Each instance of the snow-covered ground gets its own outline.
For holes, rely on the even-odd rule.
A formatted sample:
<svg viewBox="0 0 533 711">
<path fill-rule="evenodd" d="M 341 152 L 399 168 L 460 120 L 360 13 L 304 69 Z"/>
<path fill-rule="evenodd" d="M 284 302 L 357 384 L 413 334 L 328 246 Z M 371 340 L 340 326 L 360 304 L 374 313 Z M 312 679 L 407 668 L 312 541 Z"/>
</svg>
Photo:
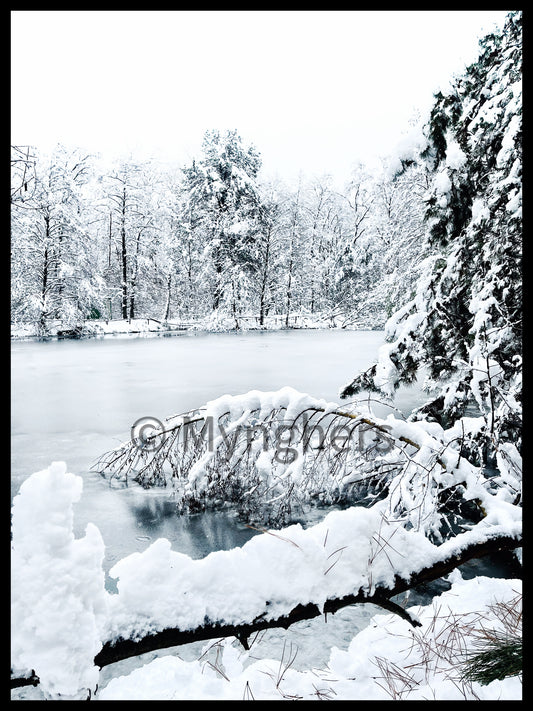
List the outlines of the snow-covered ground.
<svg viewBox="0 0 533 711">
<path fill-rule="evenodd" d="M 521 677 L 512 677 L 483 686 L 462 681 L 457 661 L 475 641 L 475 624 L 499 626 L 489 609 L 497 602 L 507 602 L 521 593 L 521 581 L 479 577 L 466 581 L 457 574 L 450 590 L 435 598 L 430 605 L 407 608 L 423 625 L 415 630 L 404 620 L 390 613 L 372 616 L 367 627 L 356 635 L 344 651 L 333 645 L 328 663 L 323 667 L 298 671 L 292 662 L 294 650 L 287 645 L 281 658 L 254 660 L 254 649 L 246 653 L 236 640 L 229 639 L 204 645 L 204 651 L 195 662 L 179 658 L 179 650 L 173 650 L 174 654 L 161 657 L 111 681 L 97 692 L 96 700 L 221 700 L 225 699 L 286 700 L 519 700 L 523 697 Z"/>
<path fill-rule="evenodd" d="M 137 335 L 181 332 L 188 329 L 190 324 L 171 322 L 164 324 L 158 320 L 147 318 L 126 320 L 120 319 L 107 320 L 103 319 L 88 320 L 74 327 L 63 324 L 59 321 L 52 321 L 47 324 L 47 336 L 52 338 L 91 337 L 100 337 L 114 335 Z M 40 336 L 38 325 L 34 323 L 11 324 L 11 338 L 15 340 L 34 339 Z"/>
<path fill-rule="evenodd" d="M 105 591 L 102 564 L 106 548 L 98 528 L 90 523 L 81 539 L 73 535 L 74 504 L 82 496 L 83 478 L 69 473 L 64 463 L 56 462 L 25 480 L 13 504 L 12 597 L 11 635 L 13 668 L 16 674 L 34 670 L 41 682 L 37 689 L 13 691 L 13 698 L 84 699 L 91 688 L 93 699 L 260 699 L 301 698 L 368 699 L 391 698 L 443 699 L 516 699 L 521 697 L 521 679 L 512 678 L 482 686 L 460 682 L 457 660 L 471 647 L 477 623 L 499 627 L 492 610 L 495 603 L 512 600 L 522 591 L 520 581 L 481 578 L 465 581 L 455 572 L 451 589 L 428 605 L 410 610 L 423 626 L 414 630 L 407 621 L 388 615 L 377 615 L 343 651 L 334 646 L 324 669 L 293 669 L 293 649 L 285 649 L 281 659 L 254 660 L 254 648 L 245 654 L 232 639 L 211 647 L 209 654 L 187 662 L 174 654 L 162 656 L 103 685 L 93 659 L 103 642 L 119 635 L 137 637 L 173 625 L 189 630 L 207 619 L 229 623 L 250 620 L 267 609 L 269 619 L 284 614 L 298 602 L 323 604 L 327 598 L 338 597 L 358 589 L 391 584 L 395 571 L 404 576 L 431 562 L 441 553 L 420 533 L 393 526 L 384 519 L 380 505 L 330 513 L 323 521 L 305 530 L 299 525 L 254 537 L 240 548 L 213 553 L 195 562 L 186 555 L 172 551 L 169 541 L 160 538 L 142 553 L 133 554 L 115 564 L 110 574 L 118 579 L 118 594 Z M 426 650 L 443 648 L 445 653 L 427 659 Z M 382 541 L 393 539 L 385 554 Z M 452 622 L 463 631 L 450 633 Z"/>
</svg>

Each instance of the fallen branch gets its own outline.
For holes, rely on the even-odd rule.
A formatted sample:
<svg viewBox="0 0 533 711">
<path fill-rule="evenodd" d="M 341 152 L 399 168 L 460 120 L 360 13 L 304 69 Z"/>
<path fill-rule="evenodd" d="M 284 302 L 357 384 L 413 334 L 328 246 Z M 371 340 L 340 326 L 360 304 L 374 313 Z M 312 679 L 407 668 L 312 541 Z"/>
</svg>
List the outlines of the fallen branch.
<svg viewBox="0 0 533 711">
<path fill-rule="evenodd" d="M 17 688 L 27 686 L 37 686 L 40 682 L 40 678 L 36 675 L 33 669 L 31 675 L 28 677 L 23 677 L 11 678 L 11 688 Z"/>
<path fill-rule="evenodd" d="M 363 603 L 376 605 L 400 616 L 414 626 L 418 624 L 407 611 L 392 601 L 391 598 L 423 583 L 427 583 L 442 577 L 470 560 L 505 550 L 513 550 L 521 546 L 521 539 L 510 536 L 502 536 L 474 544 L 443 560 L 412 574 L 408 581 L 396 575 L 394 585 L 390 588 L 376 588 L 372 594 L 362 592 L 327 601 L 321 610 L 316 603 L 298 604 L 285 616 L 270 620 L 261 615 L 254 620 L 237 625 L 228 625 L 214 622 L 191 630 L 167 629 L 147 636 L 140 640 L 122 639 L 107 642 L 95 658 L 95 665 L 102 667 L 135 656 L 156 650 L 216 638 L 235 636 L 247 649 L 247 640 L 253 633 L 272 628 L 279 628 L 287 629 L 296 622 L 315 618 L 323 614 L 332 614 L 349 605 Z"/>
</svg>

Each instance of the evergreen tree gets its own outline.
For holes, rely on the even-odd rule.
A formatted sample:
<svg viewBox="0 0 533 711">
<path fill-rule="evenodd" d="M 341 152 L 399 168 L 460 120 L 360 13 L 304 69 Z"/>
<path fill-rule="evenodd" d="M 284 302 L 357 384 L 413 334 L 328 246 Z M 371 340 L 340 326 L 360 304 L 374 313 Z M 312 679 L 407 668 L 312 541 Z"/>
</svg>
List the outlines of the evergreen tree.
<svg viewBox="0 0 533 711">
<path fill-rule="evenodd" d="M 434 418 L 446 427 L 468 412 L 482 414 L 484 423 L 472 436 L 468 448 L 484 463 L 498 463 L 503 477 L 511 471 L 520 444 L 521 428 L 521 101 L 522 13 L 509 13 L 504 29 L 481 40 L 479 59 L 456 80 L 450 92 L 437 94 L 425 133 L 427 143 L 415 158 L 432 172 L 432 186 L 427 200 L 425 249 L 429 253 L 413 299 L 387 322 L 388 345 L 381 351 L 379 362 L 344 388 L 341 396 L 348 397 L 362 389 L 380 390 L 390 395 L 400 383 L 411 383 L 422 366 L 428 371 L 426 386 L 432 395 L 431 400 L 411 416 L 415 419 Z M 404 157 L 404 166 L 412 162 L 413 155 Z"/>
<path fill-rule="evenodd" d="M 191 202 L 198 213 L 211 263 L 212 307 L 215 311 L 224 306 L 236 316 L 247 299 L 251 276 L 257 268 L 254 244 L 260 225 L 261 208 L 257 178 L 261 163 L 259 155 L 253 146 L 245 148 L 236 130 L 227 131 L 223 134 L 215 130 L 206 132 L 203 143 L 203 154 L 200 161 L 193 161 L 193 165 L 183 170 Z"/>
</svg>

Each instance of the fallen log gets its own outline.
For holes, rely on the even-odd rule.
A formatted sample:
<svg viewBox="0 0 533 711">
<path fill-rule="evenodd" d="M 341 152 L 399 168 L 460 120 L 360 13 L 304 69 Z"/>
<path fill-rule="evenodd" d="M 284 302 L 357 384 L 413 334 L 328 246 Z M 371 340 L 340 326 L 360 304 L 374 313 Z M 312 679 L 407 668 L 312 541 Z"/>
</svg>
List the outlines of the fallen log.
<svg viewBox="0 0 533 711">
<path fill-rule="evenodd" d="M 30 676 L 24 677 L 11 678 L 11 688 L 18 688 L 26 686 L 37 686 L 40 682 L 40 678 L 36 675 L 33 669 Z"/>
<path fill-rule="evenodd" d="M 110 664 L 132 657 L 160 649 L 206 640 L 234 636 L 240 641 L 244 648 L 248 648 L 247 640 L 253 633 L 267 629 L 278 628 L 287 629 L 296 622 L 315 618 L 323 614 L 332 614 L 347 606 L 361 603 L 374 604 L 400 616 L 414 626 L 419 624 L 406 610 L 391 600 L 395 596 L 424 583 L 431 582 L 448 574 L 461 565 L 471 560 L 506 550 L 513 550 L 521 546 L 521 539 L 510 536 L 501 536 L 473 544 L 451 556 L 413 574 L 408 581 L 397 576 L 391 588 L 378 588 L 371 594 L 360 591 L 354 594 L 326 601 L 322 609 L 314 603 L 296 605 L 287 615 L 274 619 L 264 619 L 268 611 L 251 621 L 235 625 L 214 622 L 189 630 L 182 630 L 174 628 L 166 629 L 137 640 L 119 638 L 105 643 L 95 658 L 95 664 L 101 668 Z"/>
</svg>

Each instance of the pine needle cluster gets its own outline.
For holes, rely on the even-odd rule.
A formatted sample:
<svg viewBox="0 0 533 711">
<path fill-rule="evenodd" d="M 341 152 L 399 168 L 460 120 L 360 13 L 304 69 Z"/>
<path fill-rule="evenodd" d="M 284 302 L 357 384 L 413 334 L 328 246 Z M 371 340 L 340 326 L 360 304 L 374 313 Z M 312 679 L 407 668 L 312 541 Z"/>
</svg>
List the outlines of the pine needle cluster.
<svg viewBox="0 0 533 711">
<path fill-rule="evenodd" d="M 490 608 L 501 624 L 501 629 L 497 630 L 482 628 L 478 630 L 475 646 L 479 650 L 468 656 L 462 667 L 462 679 L 466 681 L 477 682 L 485 686 L 495 680 L 501 680 L 508 677 L 516 676 L 522 673 L 522 597 L 518 596 L 509 602 L 498 602 Z"/>
<path fill-rule="evenodd" d="M 487 685 L 493 681 L 519 675 L 522 671 L 522 638 L 495 634 L 492 639 L 487 639 L 484 648 L 469 658 L 464 664 L 462 677 L 464 681 L 478 682 L 483 685 Z"/>
</svg>

